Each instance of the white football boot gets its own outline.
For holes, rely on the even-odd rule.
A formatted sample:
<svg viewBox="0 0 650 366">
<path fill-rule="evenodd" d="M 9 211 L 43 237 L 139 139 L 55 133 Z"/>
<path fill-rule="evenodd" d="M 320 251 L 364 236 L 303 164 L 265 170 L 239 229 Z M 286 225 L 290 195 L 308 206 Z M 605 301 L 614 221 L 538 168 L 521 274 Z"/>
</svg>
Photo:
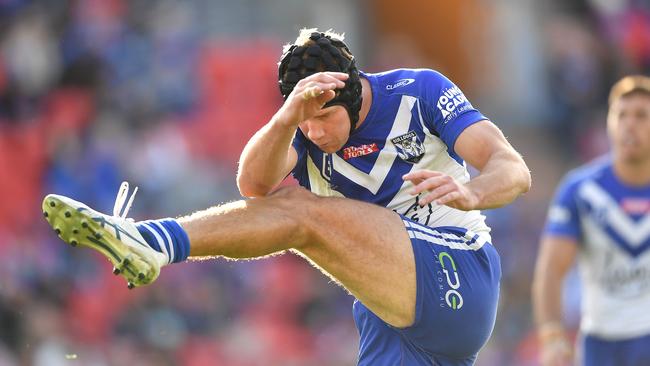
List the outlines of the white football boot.
<svg viewBox="0 0 650 366">
<path fill-rule="evenodd" d="M 122 275 L 127 280 L 129 289 L 151 283 L 159 276 L 161 266 L 168 264 L 168 258 L 163 254 L 151 248 L 146 242 L 137 229 L 132 219 L 127 219 L 126 216 L 137 191 L 136 187 L 128 202 L 125 203 L 129 188 L 128 182 L 123 182 L 118 193 L 114 208 L 113 216 L 105 215 L 90 208 L 84 204 L 64 196 L 50 194 L 45 197 L 42 204 L 43 214 L 60 238 L 74 247 L 81 245 L 94 249 L 104 255 L 114 266 L 113 273 Z"/>
</svg>

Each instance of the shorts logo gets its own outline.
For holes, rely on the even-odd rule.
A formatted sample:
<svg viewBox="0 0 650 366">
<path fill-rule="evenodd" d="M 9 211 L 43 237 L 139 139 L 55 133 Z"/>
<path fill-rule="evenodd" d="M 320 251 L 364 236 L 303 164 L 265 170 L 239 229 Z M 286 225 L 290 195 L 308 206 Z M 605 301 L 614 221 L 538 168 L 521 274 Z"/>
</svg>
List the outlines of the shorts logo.
<svg viewBox="0 0 650 366">
<path fill-rule="evenodd" d="M 410 131 L 407 133 L 391 139 L 396 148 L 399 157 L 403 160 L 414 164 L 419 162 L 422 158 L 424 156 L 425 150 L 423 143 L 419 139 L 415 131 Z"/>
<path fill-rule="evenodd" d="M 441 252 L 438 256 L 439 261 L 445 275 L 447 283 L 450 288 L 445 295 L 445 300 L 448 306 L 455 310 L 460 309 L 463 305 L 463 299 L 458 290 L 460 287 L 460 283 L 454 260 L 447 252 Z M 449 275 L 451 269 L 453 277 Z"/>
<path fill-rule="evenodd" d="M 401 87 L 409 85 L 416 81 L 414 80 L 416 79 L 409 78 L 405 78 L 397 81 L 393 84 L 391 85 L 386 85 L 386 90 L 392 90 Z"/>
<path fill-rule="evenodd" d="M 376 143 L 370 144 L 365 144 L 358 146 L 350 146 L 343 149 L 343 156 L 344 160 L 349 160 L 347 159 L 363 156 L 379 151 L 379 149 Z"/>
</svg>

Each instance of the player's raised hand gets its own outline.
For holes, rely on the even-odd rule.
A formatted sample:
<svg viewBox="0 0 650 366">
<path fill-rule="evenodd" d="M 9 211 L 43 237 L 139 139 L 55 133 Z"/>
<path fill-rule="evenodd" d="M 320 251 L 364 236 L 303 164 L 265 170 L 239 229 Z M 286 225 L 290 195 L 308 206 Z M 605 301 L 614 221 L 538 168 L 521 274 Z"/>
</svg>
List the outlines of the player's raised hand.
<svg viewBox="0 0 650 366">
<path fill-rule="evenodd" d="M 279 117 L 289 125 L 295 127 L 302 122 L 312 117 L 328 102 L 336 96 L 336 90 L 345 87 L 345 82 L 349 76 L 347 73 L 335 72 L 321 72 L 309 76 L 299 81 L 279 111 Z"/>
<path fill-rule="evenodd" d="M 415 196 L 423 192 L 428 192 L 419 202 L 420 206 L 426 205 L 432 202 L 441 205 L 446 205 L 458 209 L 467 211 L 475 209 L 479 202 L 478 197 L 463 184 L 457 181 L 452 177 L 442 172 L 427 170 L 417 170 L 404 175 L 403 179 L 413 182 L 414 186 L 409 193 Z"/>
</svg>

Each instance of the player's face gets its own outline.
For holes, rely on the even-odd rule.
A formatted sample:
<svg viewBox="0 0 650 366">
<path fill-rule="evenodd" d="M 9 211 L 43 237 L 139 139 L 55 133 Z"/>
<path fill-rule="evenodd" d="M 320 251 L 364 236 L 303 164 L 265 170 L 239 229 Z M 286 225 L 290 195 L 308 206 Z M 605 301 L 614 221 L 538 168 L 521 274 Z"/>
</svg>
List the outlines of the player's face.
<svg viewBox="0 0 650 366">
<path fill-rule="evenodd" d="M 304 135 L 315 144 L 324 152 L 329 153 L 334 153 L 342 148 L 347 141 L 349 137 L 350 128 L 351 124 L 350 119 L 346 110 L 343 106 L 335 105 L 323 109 L 313 117 L 302 122 L 299 127 Z"/>
<path fill-rule="evenodd" d="M 608 117 L 608 129 L 616 159 L 621 159 L 626 162 L 634 163 L 650 159 L 650 95 L 639 93 L 635 93 L 618 99 L 611 105 Z"/>
</svg>

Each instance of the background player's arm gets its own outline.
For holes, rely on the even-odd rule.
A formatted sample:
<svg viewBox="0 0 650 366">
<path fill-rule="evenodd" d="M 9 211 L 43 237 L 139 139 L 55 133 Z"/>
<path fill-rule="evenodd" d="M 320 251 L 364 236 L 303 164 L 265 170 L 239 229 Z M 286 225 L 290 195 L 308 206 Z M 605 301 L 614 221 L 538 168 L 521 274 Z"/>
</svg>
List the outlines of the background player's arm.
<svg viewBox="0 0 650 366">
<path fill-rule="evenodd" d="M 533 304 L 535 320 L 541 347 L 540 354 L 542 365 L 569 365 L 571 361 L 571 347 L 568 341 L 562 325 L 562 292 L 564 278 L 574 263 L 577 253 L 578 245 L 575 239 L 565 236 L 545 235 L 541 241 L 533 282 Z"/>
<path fill-rule="evenodd" d="M 426 170 L 415 171 L 404 176 L 405 180 L 410 180 L 416 185 L 411 194 L 418 194 L 424 191 L 431 191 L 419 203 L 423 205 L 433 202 L 442 205 L 446 205 L 463 210 L 486 209 L 499 207 L 509 203 L 521 194 L 530 190 L 531 178 L 529 170 L 521 156 L 509 143 L 498 128 L 491 121 L 484 120 L 471 125 L 460 134 L 455 143 L 454 148 L 460 157 L 479 170 L 480 174 L 465 184 L 460 183 L 445 173 Z"/>
</svg>

